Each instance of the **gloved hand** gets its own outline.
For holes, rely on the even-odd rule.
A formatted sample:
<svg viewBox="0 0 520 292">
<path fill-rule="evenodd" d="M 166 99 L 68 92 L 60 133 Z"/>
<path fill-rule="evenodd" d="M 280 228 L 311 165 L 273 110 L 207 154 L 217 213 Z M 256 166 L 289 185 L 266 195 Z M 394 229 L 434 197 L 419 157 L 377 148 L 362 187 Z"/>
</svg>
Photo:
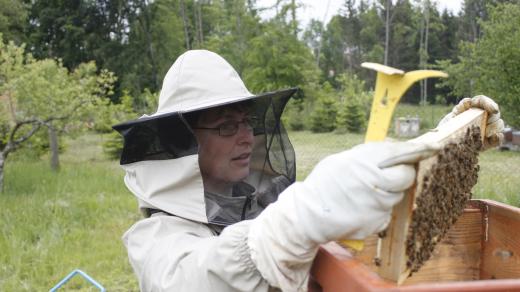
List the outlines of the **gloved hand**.
<svg viewBox="0 0 520 292">
<path fill-rule="evenodd" d="M 281 193 L 278 200 L 267 207 L 251 224 L 248 242 L 253 260 L 262 274 L 272 285 L 290 290 L 302 283 L 316 253 L 319 244 L 340 239 L 362 239 L 385 228 L 390 220 L 392 207 L 402 199 L 404 191 L 413 184 L 416 172 L 413 163 L 432 155 L 439 149 L 436 147 L 408 142 L 391 143 L 383 142 L 359 145 L 350 150 L 329 156 L 320 162 L 303 182 L 296 182 Z"/>
<path fill-rule="evenodd" d="M 503 138 L 504 121 L 500 117 L 499 106 L 489 97 L 483 95 L 479 95 L 472 98 L 463 98 L 452 110 L 452 111 L 441 120 L 438 125 L 441 125 L 450 120 L 457 115 L 467 110 L 472 107 L 475 107 L 483 109 L 488 112 L 488 116 L 484 144 L 484 149 L 499 146 Z"/>
<path fill-rule="evenodd" d="M 414 164 L 420 160 L 430 156 L 438 150 L 436 146 L 406 142 L 396 143 L 385 142 L 359 145 L 348 151 L 329 156 L 320 162 L 302 184 L 297 187 L 301 190 L 296 194 L 302 203 L 298 209 L 301 224 L 308 239 L 316 243 L 324 243 L 332 240 L 343 239 L 363 239 L 370 235 L 385 229 L 390 220 L 392 207 L 402 199 L 404 191 L 413 184 L 416 174 Z"/>
</svg>

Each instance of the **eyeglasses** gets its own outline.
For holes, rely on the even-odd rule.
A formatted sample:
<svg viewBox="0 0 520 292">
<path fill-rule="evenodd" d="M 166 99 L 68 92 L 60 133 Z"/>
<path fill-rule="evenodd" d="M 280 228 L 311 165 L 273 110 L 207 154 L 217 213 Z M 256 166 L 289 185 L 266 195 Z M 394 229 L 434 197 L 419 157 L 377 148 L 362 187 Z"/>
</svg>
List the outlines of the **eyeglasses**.
<svg viewBox="0 0 520 292">
<path fill-rule="evenodd" d="M 256 117 L 247 117 L 239 121 L 227 121 L 217 126 L 212 128 L 208 127 L 193 127 L 193 129 L 212 130 L 219 130 L 219 136 L 227 137 L 235 135 L 239 131 L 240 124 L 244 124 L 247 130 L 251 131 L 258 125 L 259 119 Z"/>
</svg>

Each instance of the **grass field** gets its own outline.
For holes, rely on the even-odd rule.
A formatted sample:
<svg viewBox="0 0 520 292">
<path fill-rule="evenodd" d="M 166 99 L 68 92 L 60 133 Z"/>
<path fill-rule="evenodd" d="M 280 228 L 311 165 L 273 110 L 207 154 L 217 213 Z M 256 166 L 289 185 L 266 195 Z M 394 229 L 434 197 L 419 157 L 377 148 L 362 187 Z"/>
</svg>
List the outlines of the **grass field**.
<svg viewBox="0 0 520 292">
<path fill-rule="evenodd" d="M 0 216 L 0 291 L 47 291 L 73 270 L 77 268 L 81 269 L 98 281 L 109 291 L 138 291 L 137 284 L 126 258 L 126 252 L 120 239 L 123 232 L 139 217 L 134 200 L 122 184 L 123 173 L 119 168 L 116 161 L 107 161 L 101 152 L 100 136 L 88 135 L 71 142 L 68 146 L 68 152 L 61 156 L 62 168 L 58 173 L 50 172 L 47 160 L 37 161 L 16 157 L 18 159 L 8 161 L 6 171 L 5 192 L 0 195 L 0 205 L 2 209 Z M 94 291 L 81 277 L 67 283 L 66 290 L 76 290 Z"/>
<path fill-rule="evenodd" d="M 120 238 L 124 231 L 140 218 L 134 198 L 125 188 L 122 181 L 123 174 L 116 161 L 107 160 L 101 150 L 102 136 L 89 134 L 68 142 L 67 151 L 61 156 L 62 168 L 58 173 L 50 172 L 47 161 L 26 157 L 20 153 L 8 161 L 6 171 L 5 192 L 0 195 L 0 223 L 0 291 L 47 291 L 71 271 L 79 267 L 111 291 L 138 291 L 137 285 Z M 481 154 L 481 171 L 479 181 L 474 190 L 476 197 L 493 199 L 520 207 L 520 153 L 491 150 Z M 359 134 L 312 134 L 308 132 L 291 132 L 290 136 L 297 153 L 298 180 L 303 179 L 310 171 L 315 163 L 328 154 L 344 150 L 362 142 L 363 136 Z M 67 291 L 97 291 L 83 280 L 78 278 L 65 286 Z"/>
</svg>

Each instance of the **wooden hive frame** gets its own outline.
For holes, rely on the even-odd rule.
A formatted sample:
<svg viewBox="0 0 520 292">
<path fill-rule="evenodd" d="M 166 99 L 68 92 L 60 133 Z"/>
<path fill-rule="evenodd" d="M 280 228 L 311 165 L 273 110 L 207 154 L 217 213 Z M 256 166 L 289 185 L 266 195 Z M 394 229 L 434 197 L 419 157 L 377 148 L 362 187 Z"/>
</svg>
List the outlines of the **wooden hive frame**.
<svg viewBox="0 0 520 292">
<path fill-rule="evenodd" d="M 402 283 L 407 279 L 411 272 L 407 265 L 408 257 L 406 253 L 406 241 L 408 237 L 413 212 L 416 200 L 420 193 L 425 177 L 437 160 L 437 155 L 417 163 L 417 176 L 416 181 L 412 187 L 406 192 L 402 201 L 393 208 L 391 221 L 385 235 L 381 240 L 379 248 L 378 246 L 379 275 L 398 284 Z M 449 143 L 456 142 L 462 138 L 471 127 L 478 126 L 481 132 L 481 137 L 484 137 L 487 113 L 480 109 L 470 109 L 455 117 L 441 126 L 424 134 L 410 141 L 422 143 L 435 143 L 443 146 Z"/>
</svg>

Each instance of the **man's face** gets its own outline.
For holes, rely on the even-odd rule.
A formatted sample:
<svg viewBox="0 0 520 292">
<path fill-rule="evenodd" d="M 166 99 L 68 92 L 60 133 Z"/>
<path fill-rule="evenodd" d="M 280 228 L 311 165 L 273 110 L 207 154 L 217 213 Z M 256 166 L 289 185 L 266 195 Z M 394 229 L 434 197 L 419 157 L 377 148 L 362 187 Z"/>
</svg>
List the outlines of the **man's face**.
<svg viewBox="0 0 520 292">
<path fill-rule="evenodd" d="M 215 192 L 224 192 L 230 188 L 232 184 L 241 181 L 249 175 L 251 153 L 254 140 L 253 132 L 245 123 L 240 123 L 236 134 L 229 136 L 220 136 L 218 130 L 198 129 L 194 130 L 199 146 L 199 163 L 205 187 Z M 194 128 L 217 128 L 224 123 L 229 122 L 240 122 L 245 120 L 248 116 L 246 112 L 232 109 L 221 109 L 210 109 L 201 114 Z"/>
</svg>

